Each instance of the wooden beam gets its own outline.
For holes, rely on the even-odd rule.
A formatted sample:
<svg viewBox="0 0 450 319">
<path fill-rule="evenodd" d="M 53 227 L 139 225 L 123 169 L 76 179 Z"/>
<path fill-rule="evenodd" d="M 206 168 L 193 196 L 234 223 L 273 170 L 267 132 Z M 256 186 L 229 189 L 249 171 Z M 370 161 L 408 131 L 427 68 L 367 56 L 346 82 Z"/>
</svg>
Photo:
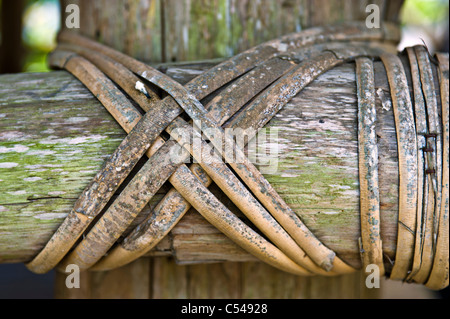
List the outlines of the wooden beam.
<svg viewBox="0 0 450 319">
<path fill-rule="evenodd" d="M 121 128 L 86 88 L 66 72 L 59 71 L 43 74 L 21 74 L 0 76 L 0 262 L 22 262 L 30 260 L 43 246 L 70 210 L 77 197 L 125 136 Z M 317 237 L 333 250 L 345 261 L 355 267 L 361 267 L 357 241 L 360 235 L 359 222 L 359 202 L 356 86 L 354 64 L 349 63 L 332 70 L 321 76 L 286 105 L 267 126 L 278 129 L 279 148 L 277 173 L 264 175 L 268 180 Z M 397 150 L 396 137 L 388 85 L 383 65 L 375 61 L 377 97 L 377 132 L 380 156 L 381 233 L 385 255 L 392 259 L 395 254 L 397 229 L 398 183 Z M 173 255 L 179 263 L 198 263 L 224 261 L 248 261 L 254 259 L 208 223 L 195 210 L 191 210 L 172 231 L 149 255 L 156 256 Z M 183 83 L 210 67 L 211 62 L 161 66 L 168 75 Z M 131 226 L 135 227 L 149 212 L 168 189 L 164 186 Z M 213 185 L 211 189 L 226 206 L 239 214 L 233 204 Z"/>
</svg>

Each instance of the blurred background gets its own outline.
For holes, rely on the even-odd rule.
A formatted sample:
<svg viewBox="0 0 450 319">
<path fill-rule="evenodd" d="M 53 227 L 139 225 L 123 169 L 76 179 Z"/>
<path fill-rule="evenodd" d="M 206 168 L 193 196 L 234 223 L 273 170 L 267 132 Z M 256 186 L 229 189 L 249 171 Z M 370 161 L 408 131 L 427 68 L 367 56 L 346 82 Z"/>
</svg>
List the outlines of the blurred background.
<svg viewBox="0 0 450 319">
<path fill-rule="evenodd" d="M 49 70 L 46 64 L 46 56 L 55 46 L 55 39 L 60 26 L 60 5 L 58 0 L 0 0 L 0 73 L 37 72 L 48 72 Z M 449 0 L 406 0 L 401 15 L 401 21 L 403 32 L 403 39 L 399 46 L 399 50 L 412 45 L 425 43 L 431 52 L 439 51 L 448 52 L 449 48 L 448 30 L 449 26 Z M 35 275 L 28 271 L 23 264 L 0 264 L 0 298 L 53 298 L 54 272 L 44 275 Z M 389 281 L 384 284 L 383 297 L 388 298 L 394 298 L 400 296 L 404 298 L 448 298 L 448 289 L 439 293 L 432 292 L 422 287 L 411 289 L 409 294 L 405 295 L 404 290 L 400 293 L 403 284 Z"/>
</svg>

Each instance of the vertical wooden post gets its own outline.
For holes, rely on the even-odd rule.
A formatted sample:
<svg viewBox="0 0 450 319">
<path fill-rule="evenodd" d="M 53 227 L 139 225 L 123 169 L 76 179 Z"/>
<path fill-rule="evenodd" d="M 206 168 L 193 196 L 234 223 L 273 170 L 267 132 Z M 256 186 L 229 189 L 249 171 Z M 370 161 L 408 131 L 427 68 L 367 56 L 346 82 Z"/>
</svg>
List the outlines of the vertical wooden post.
<svg viewBox="0 0 450 319">
<path fill-rule="evenodd" d="M 263 42 L 287 33 L 313 26 L 351 20 L 364 20 L 367 14 L 364 9 L 368 3 L 379 4 L 383 20 L 396 21 L 403 0 L 388 1 L 342 0 L 263 0 L 258 2 L 249 0 L 107 0 L 61 0 L 63 17 L 65 5 L 76 2 L 81 8 L 81 27 L 78 31 L 141 60 L 152 62 L 198 60 L 230 56 Z M 84 275 L 84 288 L 77 291 L 65 289 L 65 274 L 57 274 L 55 294 L 59 298 L 373 298 L 377 296 L 377 291 L 365 288 L 361 273 L 331 278 L 320 277 L 304 278 L 284 273 L 264 264 L 256 262 L 191 265 L 178 265 L 169 256 L 138 260 L 130 265 L 110 272 L 95 272 Z"/>
<path fill-rule="evenodd" d="M 111 271 L 103 272 L 81 272 L 80 277 L 80 288 L 66 288 L 66 282 L 67 274 L 56 272 L 55 289 L 55 298 L 64 299 L 146 299 L 150 298 L 151 287 L 150 276 L 150 270 L 151 260 L 148 258 L 142 258 L 128 265 Z"/>
<path fill-rule="evenodd" d="M 364 284 L 364 276 L 359 272 L 353 274 L 335 277 L 300 277 L 282 272 L 267 265 L 259 262 L 247 262 L 243 263 L 229 262 L 210 264 L 186 265 L 177 265 L 172 257 L 156 257 L 152 258 L 142 258 L 129 265 L 108 272 L 82 272 L 80 278 L 80 288 L 67 289 L 65 284 L 66 274 L 57 272 L 55 284 L 55 297 L 63 299 L 114 299 L 121 298 L 144 299 L 148 298 L 163 299 L 237 299 L 241 298 L 258 299 L 344 299 L 377 298 L 379 294 L 377 289 L 367 289 Z"/>
<path fill-rule="evenodd" d="M 365 12 L 367 4 L 377 4 L 380 9 L 381 20 L 397 21 L 403 0 L 264 0 L 258 1 L 246 0 L 85 0 L 61 0 L 62 20 L 64 26 L 65 6 L 71 3 L 79 4 L 81 15 L 79 32 L 143 61 L 160 62 L 169 62 L 207 59 L 231 56 L 256 45 L 284 34 L 298 31 L 310 27 L 353 20 L 364 21 L 369 13 Z"/>
</svg>

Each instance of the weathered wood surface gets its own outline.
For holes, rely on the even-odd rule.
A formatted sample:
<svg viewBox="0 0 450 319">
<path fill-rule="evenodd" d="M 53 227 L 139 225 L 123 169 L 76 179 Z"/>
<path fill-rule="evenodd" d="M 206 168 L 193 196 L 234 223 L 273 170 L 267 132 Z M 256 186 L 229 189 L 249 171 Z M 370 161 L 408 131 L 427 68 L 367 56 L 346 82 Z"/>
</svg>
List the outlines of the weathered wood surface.
<svg viewBox="0 0 450 319">
<path fill-rule="evenodd" d="M 264 42 L 285 34 L 302 30 L 309 27 L 355 20 L 364 21 L 369 13 L 365 12 L 367 4 L 377 4 L 380 9 L 381 20 L 396 21 L 403 0 L 265 0 L 259 1 L 245 0 L 97 0 L 62 0 L 62 27 L 66 16 L 64 9 L 67 4 L 75 3 L 80 6 L 81 15 L 79 32 L 143 61 L 166 62 L 197 60 L 231 56 Z M 120 19 L 116 18 L 120 9 Z"/>
<path fill-rule="evenodd" d="M 26 262 L 39 251 L 67 214 L 78 196 L 125 135 L 123 131 L 96 99 L 76 80 L 65 72 L 60 71 L 44 74 L 27 74 L 0 76 L 0 262 Z M 280 145 L 279 168 L 277 173 L 265 176 L 284 199 L 320 239 L 346 261 L 356 267 L 360 266 L 357 242 L 359 235 L 359 197 L 357 139 L 357 106 L 354 64 L 350 63 L 336 68 L 320 77 L 292 100 L 267 126 L 278 129 L 278 141 Z M 396 237 L 398 178 L 396 137 L 387 81 L 382 65 L 376 61 L 377 103 L 378 120 L 377 133 L 380 150 L 380 167 L 381 229 L 384 253 L 392 259 L 395 253 Z M 221 261 L 245 261 L 254 259 L 216 230 L 192 209 L 173 230 L 150 254 L 155 255 L 173 255 L 179 263 L 191 263 Z M 183 83 L 211 65 L 211 63 L 160 67 L 169 75 Z M 144 218 L 168 188 L 163 188 L 132 226 Z M 235 206 L 222 195 L 220 190 L 213 189 L 227 206 L 236 211 Z"/>
</svg>

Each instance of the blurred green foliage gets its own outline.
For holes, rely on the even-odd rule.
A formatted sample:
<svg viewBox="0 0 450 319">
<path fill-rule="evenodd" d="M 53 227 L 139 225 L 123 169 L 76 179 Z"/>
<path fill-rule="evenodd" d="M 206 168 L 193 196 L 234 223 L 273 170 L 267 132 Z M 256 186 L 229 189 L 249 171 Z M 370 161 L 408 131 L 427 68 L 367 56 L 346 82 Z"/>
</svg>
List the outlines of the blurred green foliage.
<svg viewBox="0 0 450 319">
<path fill-rule="evenodd" d="M 445 23 L 448 18 L 449 4 L 449 0 L 406 0 L 401 14 L 401 20 L 403 25 L 415 25 L 419 26 L 424 25 L 430 25 L 442 23 Z"/>
<path fill-rule="evenodd" d="M 47 54 L 56 46 L 56 35 L 60 27 L 60 9 L 58 0 L 29 0 L 23 17 L 23 29 L 22 36 L 24 44 L 27 49 L 27 55 L 24 67 L 24 72 L 44 72 L 49 70 L 47 66 L 46 59 Z"/>
</svg>

